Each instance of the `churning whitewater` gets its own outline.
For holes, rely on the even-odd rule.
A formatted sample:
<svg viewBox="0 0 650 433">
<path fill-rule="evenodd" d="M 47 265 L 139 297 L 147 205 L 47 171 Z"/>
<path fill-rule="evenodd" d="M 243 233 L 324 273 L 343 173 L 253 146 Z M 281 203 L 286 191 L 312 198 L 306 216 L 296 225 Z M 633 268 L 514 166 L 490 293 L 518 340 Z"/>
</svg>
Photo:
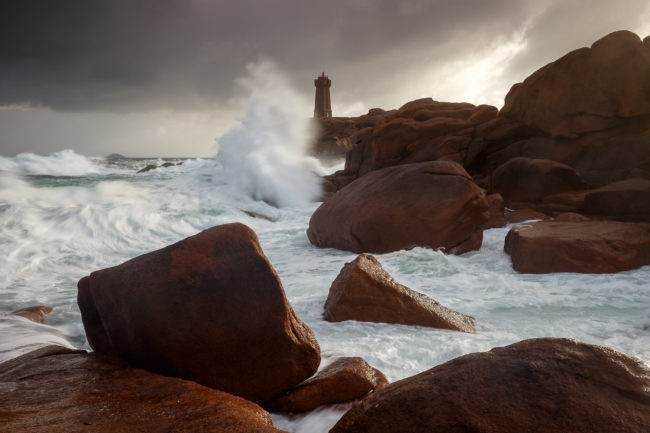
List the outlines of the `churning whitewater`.
<svg viewBox="0 0 650 433">
<path fill-rule="evenodd" d="M 135 172 L 149 164 L 161 165 L 164 160 L 91 158 L 66 150 L 47 155 L 22 154 L 12 158 L 0 157 L 0 329 L 0 362 L 51 343 L 89 350 L 76 301 L 78 280 L 93 271 L 112 266 L 144 253 L 164 247 L 212 226 L 239 221 L 254 229 L 267 256 L 282 280 L 287 296 L 297 314 L 314 331 L 321 346 L 324 366 L 335 356 L 360 356 L 387 375 L 390 381 L 414 375 L 453 358 L 534 337 L 568 337 L 595 344 L 606 345 L 650 363 L 650 266 L 622 273 L 597 275 L 565 273 L 528 276 L 514 272 L 502 246 L 509 227 L 486 230 L 481 250 L 457 256 L 421 248 L 376 256 L 384 267 L 398 282 L 432 297 L 449 308 L 476 317 L 476 334 L 408 326 L 350 321 L 330 324 L 321 318 L 329 287 L 344 264 L 357 256 L 343 251 L 316 248 L 310 244 L 305 232 L 319 196 L 319 175 L 331 170 L 304 156 L 309 136 L 308 123 L 294 121 L 307 111 L 304 102 L 284 91 L 281 106 L 267 103 L 279 99 L 267 93 L 286 86 L 267 62 L 250 65 L 248 77 L 240 82 L 249 95 L 244 102 L 250 108 L 239 125 L 219 140 L 220 151 L 215 159 L 172 159 L 183 164 L 139 174 Z M 302 417 L 273 416 L 277 427 L 300 432 L 326 432 L 342 414 L 342 408 L 320 410 Z M 38 304 L 55 307 L 42 325 L 7 312 Z M 253 217 L 250 213 L 265 215 L 268 219 Z"/>
</svg>

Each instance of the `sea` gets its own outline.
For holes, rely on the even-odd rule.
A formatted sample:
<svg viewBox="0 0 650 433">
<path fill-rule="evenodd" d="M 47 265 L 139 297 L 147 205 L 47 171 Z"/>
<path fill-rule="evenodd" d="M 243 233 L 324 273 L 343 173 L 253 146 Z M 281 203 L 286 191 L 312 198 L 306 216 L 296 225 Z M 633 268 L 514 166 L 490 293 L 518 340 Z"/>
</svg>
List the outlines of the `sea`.
<svg viewBox="0 0 650 433">
<path fill-rule="evenodd" d="M 250 186 L 250 174 L 228 170 L 219 158 L 194 158 L 148 159 L 87 157 L 69 149 L 45 155 L 25 154 L 0 159 L 0 361 L 5 361 L 50 343 L 89 350 L 76 300 L 78 280 L 93 271 L 116 265 L 136 256 L 168 245 L 212 226 L 239 221 L 254 229 L 268 258 L 279 275 L 288 298 L 300 318 L 313 330 L 322 348 L 323 366 L 340 356 L 360 356 L 395 381 L 421 372 L 462 355 L 537 337 L 565 337 L 611 347 L 650 364 L 650 266 L 626 272 L 598 275 L 570 273 L 527 275 L 513 271 L 509 257 L 503 251 L 504 238 L 510 227 L 486 230 L 481 250 L 457 256 L 419 247 L 376 256 L 383 266 L 400 283 L 431 297 L 446 306 L 476 318 L 476 334 L 471 334 L 413 326 L 349 321 L 329 324 L 321 317 L 330 286 L 345 263 L 357 257 L 349 252 L 312 246 L 305 233 L 311 215 L 320 203 L 317 197 L 300 201 L 288 197 L 299 185 L 293 185 L 298 175 L 292 174 L 282 181 L 276 171 L 260 169 L 258 186 Z M 348 407 L 340 405 L 297 416 L 272 414 L 276 426 L 294 432 L 327 432 Z M 7 312 L 34 305 L 46 305 L 54 308 L 41 325 Z M 332 171 L 341 166 L 323 166 L 311 160 L 311 169 L 304 172 L 306 184 L 314 180 L 313 170 Z M 150 164 L 160 165 L 165 162 L 183 163 L 138 174 L 138 170 Z M 269 219 L 252 216 L 246 212 L 262 215 Z"/>
</svg>

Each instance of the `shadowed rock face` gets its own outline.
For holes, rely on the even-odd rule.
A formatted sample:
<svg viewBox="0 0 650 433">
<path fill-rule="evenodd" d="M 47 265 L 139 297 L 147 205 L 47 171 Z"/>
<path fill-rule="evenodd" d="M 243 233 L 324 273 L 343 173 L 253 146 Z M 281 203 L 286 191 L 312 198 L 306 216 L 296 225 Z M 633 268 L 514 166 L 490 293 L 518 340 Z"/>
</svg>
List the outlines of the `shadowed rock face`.
<svg viewBox="0 0 650 433">
<path fill-rule="evenodd" d="M 276 400 L 264 404 L 265 408 L 272 411 L 295 412 L 310 411 L 321 405 L 343 403 L 358 399 L 372 391 L 384 387 L 388 382 L 383 373 L 367 364 L 361 357 L 347 357 L 337 359 L 313 377 L 307 380 L 294 389 Z"/>
<path fill-rule="evenodd" d="M 590 214 L 603 215 L 611 218 L 635 221 L 646 221 L 650 222 L 650 179 L 630 179 L 613 183 L 589 192 L 584 196 L 584 200 L 580 207 L 582 211 Z"/>
<path fill-rule="evenodd" d="M 257 405 L 238 397 L 202 386 L 189 381 L 152 374 L 140 369 L 129 368 L 120 360 L 82 351 L 74 351 L 57 346 L 49 346 L 0 364 L 0 431 L 40 433 L 60 432 L 131 433 L 136 432 L 161 433 L 221 431 L 226 432 L 273 433 L 282 431 L 273 427 L 269 414 Z"/>
<path fill-rule="evenodd" d="M 358 403 L 334 426 L 330 433 L 402 432 L 417 433 L 443 432 L 504 433 L 536 432 L 541 433 L 574 432 L 609 433 L 615 432 L 642 433 L 650 432 L 650 371 L 639 361 L 608 348 L 581 343 L 573 340 L 548 338 L 527 340 L 483 353 L 475 353 L 460 357 L 417 375 L 391 384 Z"/>
<path fill-rule="evenodd" d="M 504 227 L 507 223 L 505 215 L 505 210 L 504 201 L 502 197 L 499 193 L 495 193 L 487 196 L 488 206 L 488 211 L 490 216 L 488 221 L 483 224 L 483 229 L 497 228 Z"/>
<path fill-rule="evenodd" d="M 504 249 L 511 256 L 513 268 L 518 272 L 527 273 L 571 272 L 594 273 L 612 273 L 636 268 L 650 264 L 650 223 L 628 223 L 609 221 L 580 221 L 576 222 L 544 221 L 519 225 L 512 228 L 506 237 Z"/>
<path fill-rule="evenodd" d="M 494 190 L 501 194 L 506 202 L 541 202 L 545 196 L 586 188 L 587 186 L 570 166 L 549 160 L 536 159 L 521 157 L 517 157 L 510 160 L 495 170 L 492 176 L 492 186 Z"/>
<path fill-rule="evenodd" d="M 325 304 L 324 319 L 333 322 L 352 320 L 405 324 L 447 329 L 474 333 L 473 318 L 446 308 L 431 298 L 398 283 L 387 273 L 373 256 L 362 254 L 352 262 L 345 265 L 330 288 L 329 295 Z"/>
<path fill-rule="evenodd" d="M 114 267 L 95 272 L 79 281 L 78 301 L 89 342 L 97 352 L 121 356 L 131 364 L 157 373 L 184 378 L 255 401 L 264 401 L 286 391 L 313 374 L 320 363 L 320 349 L 312 332 L 296 315 L 286 299 L 280 280 L 263 253 L 254 232 L 243 224 L 229 224 L 212 228 L 163 249 L 146 254 Z"/>
<path fill-rule="evenodd" d="M 474 184 L 471 178 L 459 164 L 449 161 L 436 161 L 402 165 L 374 171 L 350 183 L 321 205 L 311 217 L 307 234 L 313 244 L 322 248 L 336 248 L 356 252 L 382 253 L 421 246 L 457 254 L 479 249 L 482 242 L 482 225 L 489 217 L 487 201 L 484 191 Z"/>
</svg>

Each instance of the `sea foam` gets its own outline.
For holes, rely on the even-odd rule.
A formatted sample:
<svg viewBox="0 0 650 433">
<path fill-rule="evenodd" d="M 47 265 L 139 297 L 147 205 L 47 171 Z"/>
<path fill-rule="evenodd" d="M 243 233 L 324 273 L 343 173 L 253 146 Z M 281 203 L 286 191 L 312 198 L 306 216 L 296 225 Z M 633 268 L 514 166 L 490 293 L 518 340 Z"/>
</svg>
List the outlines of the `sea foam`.
<svg viewBox="0 0 650 433">
<path fill-rule="evenodd" d="M 307 147 L 312 140 L 309 119 L 303 114 L 309 112 L 308 104 L 297 91 L 292 88 L 285 77 L 273 63 L 265 59 L 248 65 L 246 75 L 236 81 L 245 95 L 239 102 L 247 107 L 247 111 L 238 124 L 218 140 L 219 148 L 217 158 L 223 169 L 226 176 L 245 193 L 259 200 L 263 200 L 281 207 L 303 205 L 317 199 L 320 193 L 319 179 L 309 168 L 310 163 L 313 169 L 314 161 L 306 161 Z"/>
</svg>

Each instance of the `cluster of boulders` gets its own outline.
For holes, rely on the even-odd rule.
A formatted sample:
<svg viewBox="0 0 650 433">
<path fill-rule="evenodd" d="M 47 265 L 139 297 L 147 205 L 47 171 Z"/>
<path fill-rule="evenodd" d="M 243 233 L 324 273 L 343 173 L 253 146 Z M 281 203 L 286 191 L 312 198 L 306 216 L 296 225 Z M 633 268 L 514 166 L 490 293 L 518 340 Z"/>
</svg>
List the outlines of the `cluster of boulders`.
<svg viewBox="0 0 650 433">
<path fill-rule="evenodd" d="M 393 111 L 372 110 L 368 115 L 346 120 L 346 129 L 325 128 L 319 143 L 339 143 L 346 152 L 345 169 L 323 178 L 326 199 L 310 220 L 308 235 L 313 245 L 359 252 L 383 252 L 422 246 L 459 254 L 480 248 L 482 230 L 531 219 L 552 220 L 513 230 L 504 249 L 512 256 L 514 269 L 521 272 L 615 272 L 650 264 L 647 225 L 650 220 L 650 37 L 643 40 L 631 32 L 619 31 L 602 38 L 590 47 L 576 50 L 549 64 L 511 88 L 500 111 L 493 106 L 438 102 L 429 98 L 412 101 Z M 628 222 L 620 226 L 611 221 Z"/>
<path fill-rule="evenodd" d="M 642 362 L 607 348 L 556 338 L 527 340 L 490 351 L 462 356 L 412 377 L 390 384 L 384 375 L 360 358 L 336 358 L 320 371 L 321 351 L 313 331 L 294 313 L 278 277 L 251 229 L 239 223 L 214 227 L 172 245 L 82 278 L 78 284 L 78 302 L 91 353 L 50 346 L 0 364 L 0 431 L 180 432 L 185 431 L 277 432 L 267 411 L 307 412 L 323 405 L 357 401 L 331 432 L 470 431 L 477 432 L 650 431 L 650 371 Z M 374 110 L 359 118 L 324 120 L 317 153 L 328 156 L 346 151 L 346 169 L 323 179 L 329 196 L 311 218 L 307 234 L 313 244 L 362 253 L 345 265 L 330 287 L 322 318 L 328 321 L 356 320 L 438 328 L 444 331 L 474 332 L 474 318 L 446 308 L 433 299 L 396 282 L 371 254 L 422 246 L 458 255 L 481 247 L 483 230 L 529 219 L 544 220 L 512 227 L 504 244 L 518 272 L 615 272 L 650 264 L 650 42 L 618 31 L 541 69 L 509 92 L 504 108 L 419 100 L 392 111 Z M 38 322 L 52 309 L 40 306 L 14 312 Z"/>
<path fill-rule="evenodd" d="M 214 227 L 168 247 L 135 258 L 120 265 L 91 273 L 79 281 L 79 305 L 92 353 L 55 346 L 45 347 L 0 365 L 0 404 L 4 431 L 182 432 L 186 431 L 277 432 L 267 411 L 306 412 L 323 405 L 357 401 L 331 432 L 454 431 L 600 431 L 645 432 L 650 428 L 650 371 L 641 362 L 609 349 L 563 339 L 528 340 L 489 352 L 466 355 L 412 377 L 390 384 L 382 373 L 359 358 L 336 358 L 314 376 L 321 360 L 319 346 L 313 333 L 296 315 L 286 298 L 279 279 L 264 255 L 253 231 L 240 223 Z M 357 320 L 424 326 L 474 333 L 473 318 L 445 308 L 432 299 L 397 283 L 372 256 L 364 255 L 345 265 L 331 287 L 324 309 L 325 321 Z M 38 321 L 51 309 L 40 306 L 14 312 Z"/>
</svg>

